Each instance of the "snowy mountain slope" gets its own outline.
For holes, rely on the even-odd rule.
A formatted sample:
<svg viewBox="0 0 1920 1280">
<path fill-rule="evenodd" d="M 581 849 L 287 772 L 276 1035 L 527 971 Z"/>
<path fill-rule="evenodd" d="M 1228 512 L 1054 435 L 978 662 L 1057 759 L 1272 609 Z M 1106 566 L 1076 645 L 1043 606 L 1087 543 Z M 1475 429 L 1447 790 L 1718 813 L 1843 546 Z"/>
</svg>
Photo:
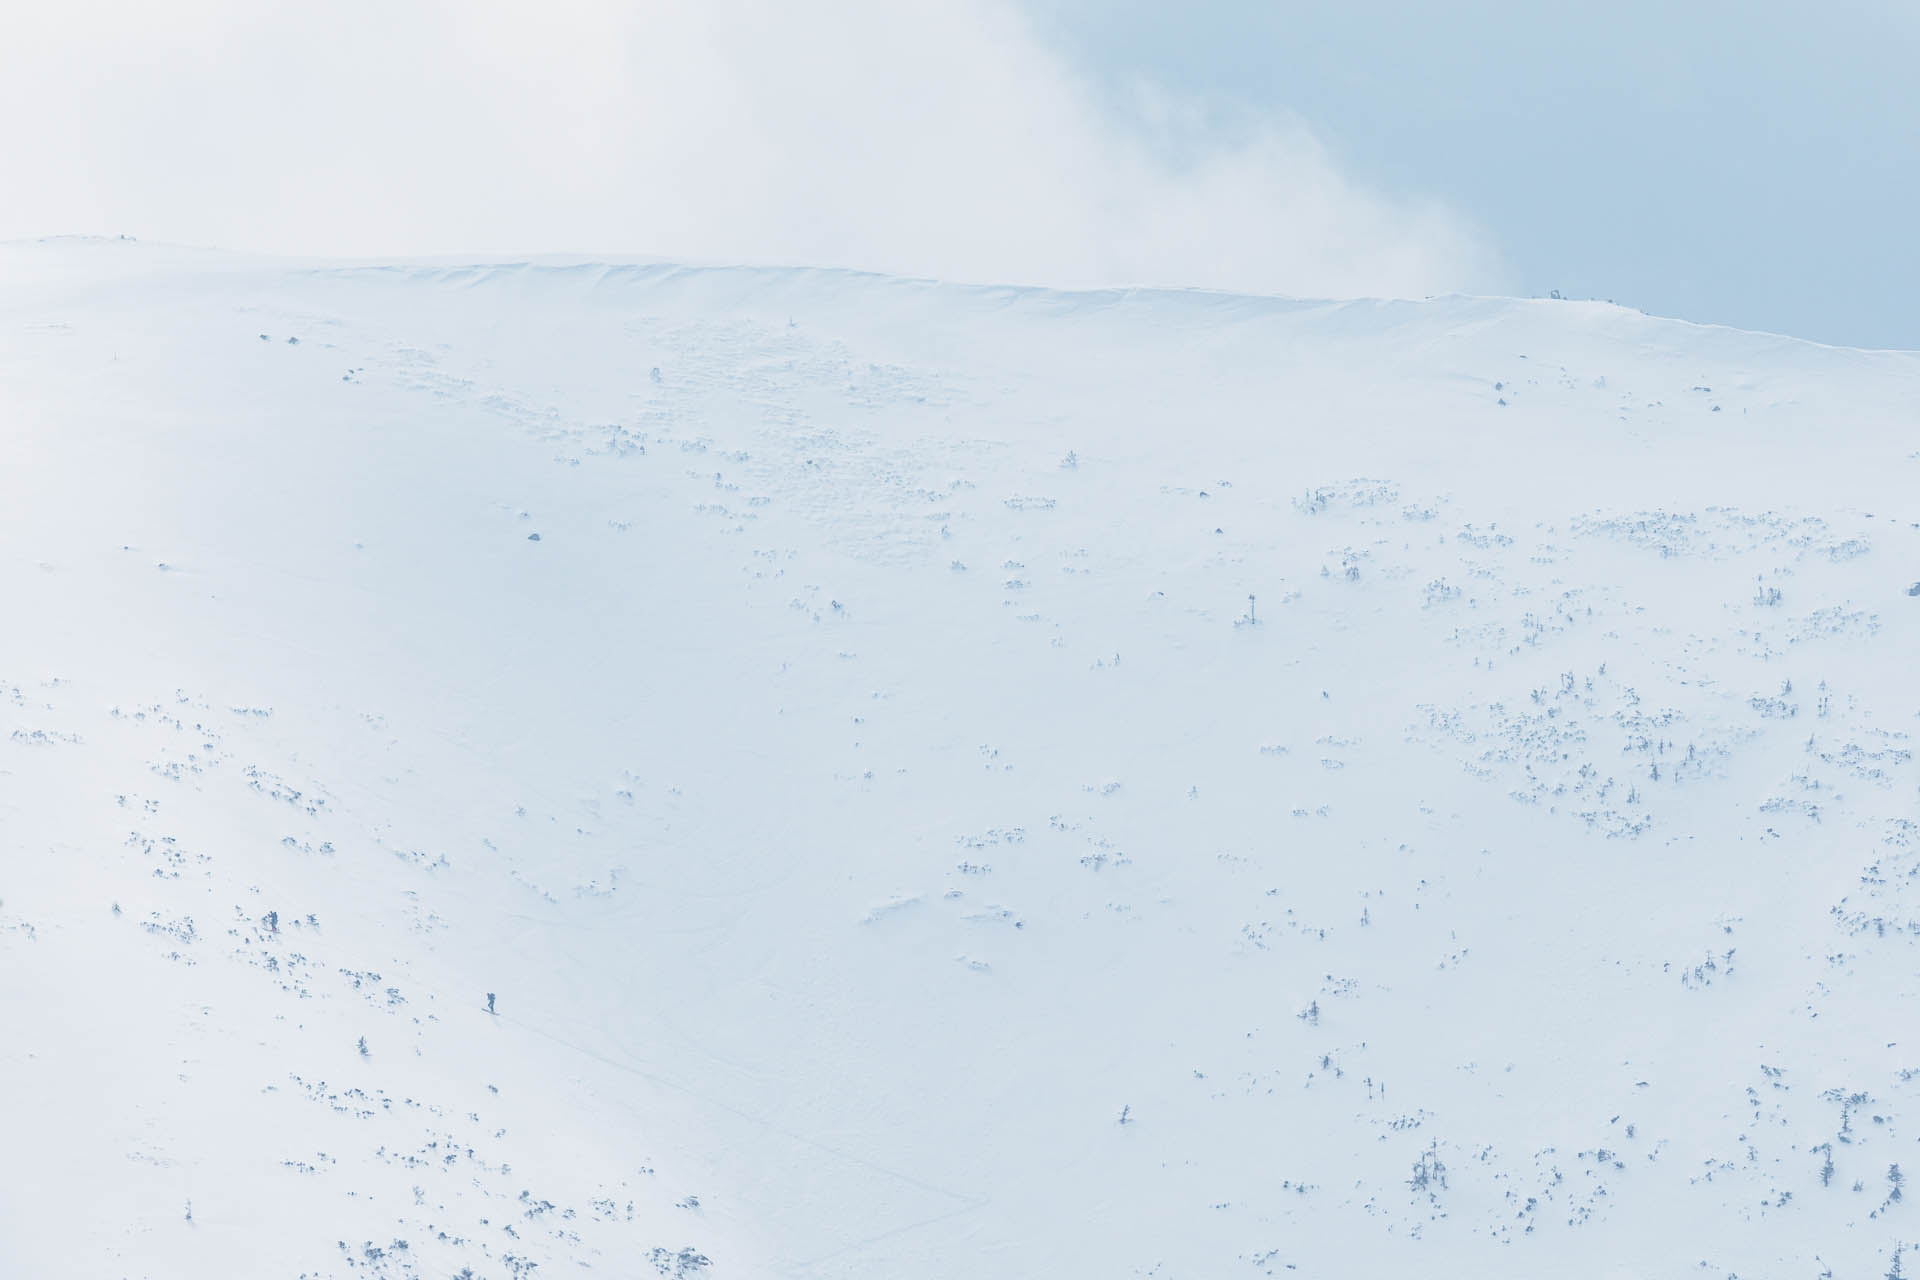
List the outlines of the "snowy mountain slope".
<svg viewBox="0 0 1920 1280">
<path fill-rule="evenodd" d="M 1920 934 L 1920 672 L 1920 356 L 1837 350 L 1580 304 L 1449 298 L 1416 305 L 970 288 L 835 272 L 633 264 L 297 265 L 105 241 L 0 248 L 0 1009 L 5 1273 L 33 1276 L 1160 1276 L 1875 1276 L 1920 1237 L 1895 1169 L 1920 1169 L 1920 1041 L 1909 1030 Z"/>
</svg>

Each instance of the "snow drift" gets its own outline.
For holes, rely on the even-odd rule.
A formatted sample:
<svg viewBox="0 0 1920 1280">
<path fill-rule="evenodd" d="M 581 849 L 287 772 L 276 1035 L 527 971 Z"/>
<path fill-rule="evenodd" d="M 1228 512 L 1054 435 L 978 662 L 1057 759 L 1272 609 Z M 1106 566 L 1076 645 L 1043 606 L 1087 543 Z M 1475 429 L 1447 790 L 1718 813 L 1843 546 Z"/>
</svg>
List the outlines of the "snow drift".
<svg viewBox="0 0 1920 1280">
<path fill-rule="evenodd" d="M 1920 1042 L 1908 1028 L 1920 927 L 1920 808 L 1913 757 L 1920 643 L 1920 362 L 1557 302 L 1320 303 L 1198 293 L 965 288 L 831 271 L 586 263 L 295 265 L 109 241 L 0 249 L 0 1082 L 9 1168 L 0 1206 L 0 1270 L 23 1276 L 1490 1276 L 1885 1275 L 1919 1233 L 1900 1170 L 1920 1168 Z"/>
</svg>

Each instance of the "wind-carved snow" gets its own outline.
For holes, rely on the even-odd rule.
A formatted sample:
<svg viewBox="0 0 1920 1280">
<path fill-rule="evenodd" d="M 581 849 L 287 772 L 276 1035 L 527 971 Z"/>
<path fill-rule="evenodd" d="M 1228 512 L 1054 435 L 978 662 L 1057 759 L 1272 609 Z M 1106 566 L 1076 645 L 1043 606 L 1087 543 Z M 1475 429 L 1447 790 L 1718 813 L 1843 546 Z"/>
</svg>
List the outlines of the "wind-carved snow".
<svg viewBox="0 0 1920 1280">
<path fill-rule="evenodd" d="M 561 264 L 313 268 L 72 241 L 5 248 L 1 310 L 0 581 L 0 1012 L 14 1174 L 0 1200 L 0 1259 L 31 1276 L 1185 1276 L 1889 1275 L 1910 1267 L 1920 1046 L 1903 1033 L 1920 933 L 1920 809 L 1912 742 L 1920 702 L 1920 463 L 1909 439 L 1920 361 L 1680 325 L 1594 305 L 1471 300 L 1323 305 L 1203 294 L 970 289 L 832 272 Z"/>
</svg>

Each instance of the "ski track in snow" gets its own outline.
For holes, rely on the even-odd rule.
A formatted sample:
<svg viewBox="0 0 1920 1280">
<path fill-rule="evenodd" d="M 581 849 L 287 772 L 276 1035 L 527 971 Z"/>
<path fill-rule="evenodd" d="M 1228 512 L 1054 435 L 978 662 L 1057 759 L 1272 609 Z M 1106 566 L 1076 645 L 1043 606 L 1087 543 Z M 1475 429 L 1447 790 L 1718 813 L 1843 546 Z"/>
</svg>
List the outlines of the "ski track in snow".
<svg viewBox="0 0 1920 1280">
<path fill-rule="evenodd" d="M 1322 1276 L 1885 1276 L 1920 1242 L 1901 1171 L 1920 1169 L 1920 1041 L 1907 1034 L 1920 940 L 1919 453 L 1920 360 L 1656 320 L 1608 306 L 1481 299 L 1323 304 L 1205 294 L 964 288 L 831 271 L 584 264 L 304 266 L 105 241 L 0 245 L 0 599 L 0 1010 L 10 1178 L 0 1212 L 0 1271 L 29 1276 Z"/>
</svg>

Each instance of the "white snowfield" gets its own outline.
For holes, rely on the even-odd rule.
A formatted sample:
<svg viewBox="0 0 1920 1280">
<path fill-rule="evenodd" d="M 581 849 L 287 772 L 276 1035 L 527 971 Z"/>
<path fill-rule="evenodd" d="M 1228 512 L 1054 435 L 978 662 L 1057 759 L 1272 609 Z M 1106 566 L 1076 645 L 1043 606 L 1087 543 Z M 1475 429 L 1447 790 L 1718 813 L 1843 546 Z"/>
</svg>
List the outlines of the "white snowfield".
<svg viewBox="0 0 1920 1280">
<path fill-rule="evenodd" d="M 0 1272 L 12 1277 L 730 1277 L 1871 1278 L 1914 1273 L 1920 1247 L 1920 953 L 1920 355 L 1840 350 L 1568 301 L 1308 302 L 1209 294 L 958 287 L 833 271 L 589 264 L 309 265 L 83 239 L 0 246 Z"/>
</svg>

